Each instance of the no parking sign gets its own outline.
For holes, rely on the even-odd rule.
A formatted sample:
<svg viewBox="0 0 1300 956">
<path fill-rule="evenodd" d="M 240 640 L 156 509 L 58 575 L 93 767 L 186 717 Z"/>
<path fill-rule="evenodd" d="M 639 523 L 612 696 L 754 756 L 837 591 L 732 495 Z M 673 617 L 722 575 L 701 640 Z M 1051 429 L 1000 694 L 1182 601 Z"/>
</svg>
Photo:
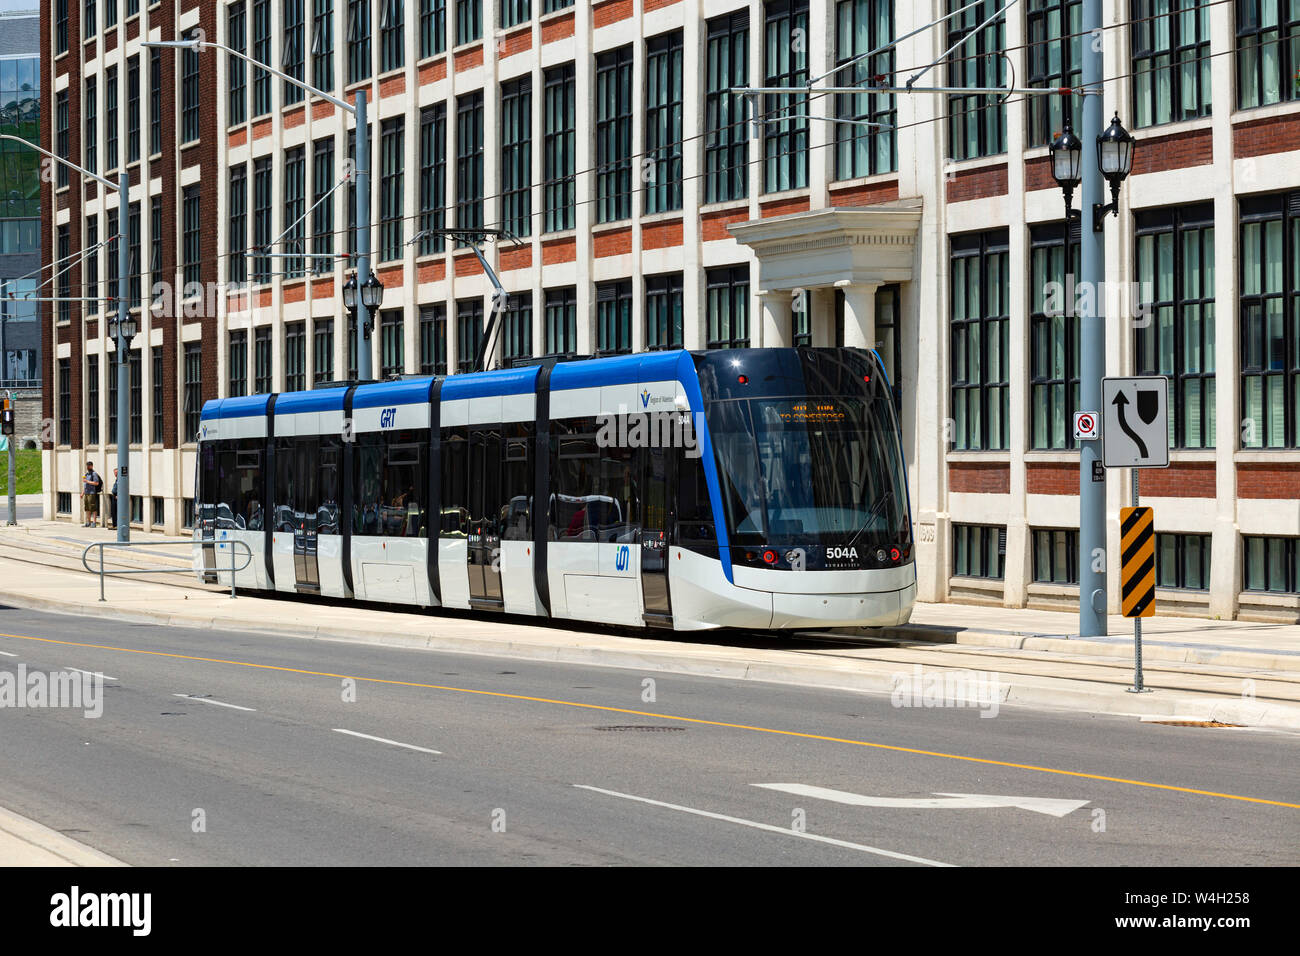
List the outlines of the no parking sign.
<svg viewBox="0 0 1300 956">
<path fill-rule="evenodd" d="M 1076 412 L 1074 419 L 1074 439 L 1079 440 L 1097 440 L 1100 436 L 1100 416 L 1094 412 Z"/>
</svg>

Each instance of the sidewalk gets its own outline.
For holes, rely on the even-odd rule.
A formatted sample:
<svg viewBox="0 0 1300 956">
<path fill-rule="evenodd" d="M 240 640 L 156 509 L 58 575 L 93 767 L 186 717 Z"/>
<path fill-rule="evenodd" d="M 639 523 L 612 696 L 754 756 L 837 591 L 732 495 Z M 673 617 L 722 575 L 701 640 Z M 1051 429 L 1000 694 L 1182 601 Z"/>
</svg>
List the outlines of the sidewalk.
<svg viewBox="0 0 1300 956">
<path fill-rule="evenodd" d="M 394 644 L 442 650 L 801 684 L 889 694 L 919 666 L 926 674 L 975 671 L 997 675 L 1003 704 L 1184 721 L 1210 721 L 1261 728 L 1300 730 L 1300 626 L 1163 618 L 1144 620 L 1144 677 L 1151 694 L 1128 694 L 1133 678 L 1132 621 L 1111 618 L 1109 638 L 1083 640 L 1069 636 L 1078 619 L 1065 613 L 957 605 L 918 605 L 908 626 L 851 637 L 843 634 L 767 635 L 708 634 L 674 636 L 569 628 L 562 622 L 533 624 L 527 618 L 493 618 L 382 610 L 241 595 L 199 585 L 190 575 L 172 574 L 148 582 L 137 578 L 109 578 L 106 603 L 98 602 L 98 579 L 80 568 L 80 554 L 88 541 L 113 539 L 113 532 L 33 520 L 16 529 L 0 529 L 0 604 L 222 631 L 251 630 L 309 638 Z M 188 568 L 190 558 L 185 548 L 148 549 L 143 563 Z M 219 634 L 196 636 L 209 653 L 223 641 Z"/>
<path fill-rule="evenodd" d="M 8 867 L 57 866 L 125 866 L 122 862 L 25 817 L 0 808 L 0 866 Z"/>
</svg>

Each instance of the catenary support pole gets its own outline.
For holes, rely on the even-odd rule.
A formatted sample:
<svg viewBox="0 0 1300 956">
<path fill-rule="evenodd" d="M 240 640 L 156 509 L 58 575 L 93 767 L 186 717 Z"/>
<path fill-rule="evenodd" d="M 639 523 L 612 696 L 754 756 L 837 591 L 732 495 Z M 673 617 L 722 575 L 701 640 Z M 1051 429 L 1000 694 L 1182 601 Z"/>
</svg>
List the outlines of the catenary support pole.
<svg viewBox="0 0 1300 956">
<path fill-rule="evenodd" d="M 359 298 L 371 274 L 370 185 L 370 141 L 367 112 L 367 97 L 365 88 L 357 91 L 355 116 L 356 124 L 356 240 L 357 263 L 356 278 Z M 358 379 L 364 381 L 373 378 L 371 350 L 371 338 L 364 333 L 369 317 L 363 313 L 365 307 L 359 305 L 356 327 L 357 343 Z"/>
<path fill-rule="evenodd" d="M 1081 97 L 1080 129 L 1085 150 L 1082 159 L 1080 257 L 1084 307 L 1080 309 L 1080 410 L 1101 413 L 1101 380 L 1105 372 L 1106 347 L 1104 290 L 1105 267 L 1105 234 L 1094 230 L 1094 208 L 1103 202 L 1103 180 L 1096 155 L 1095 138 L 1104 128 L 1102 99 L 1103 55 L 1091 37 L 1101 35 L 1101 0 L 1082 0 L 1082 84 L 1087 93 Z M 1078 565 L 1079 591 L 1079 633 L 1082 638 L 1107 635 L 1107 564 L 1096 557 L 1106 555 L 1106 489 L 1104 468 L 1098 472 L 1102 480 L 1093 480 L 1094 464 L 1102 460 L 1101 441 L 1080 441 Z"/>
<path fill-rule="evenodd" d="M 119 209 L 117 314 L 118 318 L 117 355 L 117 463 L 118 472 L 116 506 L 117 542 L 129 542 L 129 509 L 130 485 L 128 469 L 129 459 L 129 366 L 128 355 L 129 341 L 125 333 L 129 317 L 128 284 L 129 263 L 126 231 L 127 219 L 128 175 L 124 170 L 119 177 Z"/>
<path fill-rule="evenodd" d="M 7 525 L 12 526 L 17 526 L 16 503 L 16 466 L 15 435 L 8 435 L 8 518 Z M 16 420 L 16 410 L 14 404 L 12 390 L 7 390 L 6 395 L 9 400 L 9 407 L 13 412 Z"/>
</svg>

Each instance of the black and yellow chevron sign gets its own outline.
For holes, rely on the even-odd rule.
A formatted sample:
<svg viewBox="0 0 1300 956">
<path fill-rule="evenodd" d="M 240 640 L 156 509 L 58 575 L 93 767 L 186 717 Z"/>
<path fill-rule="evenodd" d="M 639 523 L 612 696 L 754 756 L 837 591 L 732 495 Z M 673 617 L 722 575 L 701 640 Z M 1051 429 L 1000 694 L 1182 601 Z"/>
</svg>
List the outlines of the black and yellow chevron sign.
<svg viewBox="0 0 1300 956">
<path fill-rule="evenodd" d="M 1123 616 L 1132 618 L 1153 616 L 1155 609 L 1155 541 L 1153 509 L 1148 507 L 1127 507 L 1121 509 L 1121 587 Z"/>
</svg>

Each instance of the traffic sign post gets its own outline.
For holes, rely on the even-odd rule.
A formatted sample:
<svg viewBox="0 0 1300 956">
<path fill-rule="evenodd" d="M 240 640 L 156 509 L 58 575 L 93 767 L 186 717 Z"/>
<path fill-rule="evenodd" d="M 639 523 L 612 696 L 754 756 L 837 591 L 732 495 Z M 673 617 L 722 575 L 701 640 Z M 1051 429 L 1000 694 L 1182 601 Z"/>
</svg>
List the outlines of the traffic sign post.
<svg viewBox="0 0 1300 956">
<path fill-rule="evenodd" d="M 1142 682 L 1141 618 L 1155 614 L 1155 541 L 1153 509 L 1139 507 L 1140 469 L 1169 467 L 1168 416 L 1168 378 L 1163 376 L 1102 379 L 1103 415 L 1103 457 L 1105 468 L 1132 468 L 1132 507 L 1121 509 L 1121 591 L 1123 616 L 1134 618 L 1135 664 L 1134 694 L 1149 692 Z"/>
<path fill-rule="evenodd" d="M 12 391 L 7 391 L 3 403 L 3 409 L 0 413 L 0 431 L 5 437 L 8 455 L 8 517 L 7 526 L 17 526 L 16 507 L 16 476 L 15 453 L 13 437 L 14 431 L 14 413 Z"/>
</svg>

